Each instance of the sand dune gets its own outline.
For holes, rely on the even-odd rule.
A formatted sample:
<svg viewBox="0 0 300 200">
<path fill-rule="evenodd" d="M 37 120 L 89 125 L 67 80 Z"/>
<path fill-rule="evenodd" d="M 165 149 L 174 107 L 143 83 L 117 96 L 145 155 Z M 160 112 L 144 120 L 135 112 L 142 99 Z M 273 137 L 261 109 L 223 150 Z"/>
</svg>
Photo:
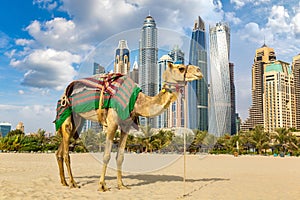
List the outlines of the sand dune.
<svg viewBox="0 0 300 200">
<path fill-rule="evenodd" d="M 107 185 L 112 188 L 109 192 L 101 193 L 97 191 L 101 167 L 100 154 L 71 154 L 71 162 L 74 176 L 80 188 L 76 189 L 61 186 L 58 173 L 58 168 L 54 154 L 36 154 L 0 153 L 0 199 L 112 199 L 210 199 L 295 199 L 300 199 L 300 158 L 294 157 L 286 157 L 242 156 L 236 157 L 229 155 L 210 155 L 206 156 L 190 155 L 186 156 L 186 182 L 183 184 L 183 156 L 150 154 L 126 154 L 124 165 L 125 172 L 123 182 L 132 188 L 128 190 L 117 190 L 116 185 L 116 173 L 114 169 L 113 159 L 107 174 Z"/>
</svg>

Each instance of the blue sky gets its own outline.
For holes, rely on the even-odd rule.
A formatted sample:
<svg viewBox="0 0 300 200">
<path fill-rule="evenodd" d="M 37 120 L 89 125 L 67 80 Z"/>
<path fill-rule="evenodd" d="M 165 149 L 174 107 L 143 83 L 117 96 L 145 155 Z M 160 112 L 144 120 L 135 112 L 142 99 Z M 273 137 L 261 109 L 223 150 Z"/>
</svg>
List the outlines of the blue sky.
<svg viewBox="0 0 300 200">
<path fill-rule="evenodd" d="M 244 120 L 248 115 L 248 109 L 251 103 L 251 67 L 256 49 L 262 46 L 264 41 L 269 47 L 273 47 L 278 59 L 292 63 L 292 57 L 300 53 L 300 4 L 298 0 L 230 0 L 226 1 L 212 0 L 102 0 L 21 0 L 2 0 L 0 10 L 0 121 L 11 122 L 13 130 L 19 121 L 24 122 L 26 132 L 34 132 L 41 128 L 54 133 L 53 120 L 55 116 L 55 105 L 66 85 L 77 77 L 89 74 L 91 70 L 90 62 L 96 61 L 107 66 L 113 59 L 113 50 L 117 45 L 118 39 L 128 39 L 128 45 L 131 50 L 137 49 L 140 29 L 146 16 L 150 12 L 156 22 L 158 29 L 165 30 L 160 32 L 159 47 L 166 48 L 176 42 L 184 46 L 188 43 L 193 24 L 198 15 L 204 19 L 207 30 L 217 22 L 224 21 L 229 23 L 231 30 L 231 48 L 230 59 L 235 65 L 235 78 L 237 102 L 237 111 Z"/>
</svg>

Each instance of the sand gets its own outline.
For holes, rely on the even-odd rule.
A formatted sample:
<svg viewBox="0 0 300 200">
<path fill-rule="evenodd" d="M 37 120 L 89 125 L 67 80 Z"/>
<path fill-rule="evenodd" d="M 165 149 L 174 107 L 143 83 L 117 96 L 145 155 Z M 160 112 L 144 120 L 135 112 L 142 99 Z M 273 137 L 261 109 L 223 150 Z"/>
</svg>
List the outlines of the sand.
<svg viewBox="0 0 300 200">
<path fill-rule="evenodd" d="M 62 186 L 59 179 L 57 163 L 54 154 L 0 153 L 0 199 L 90 199 L 169 199 L 228 199 L 232 200 L 237 199 L 245 200 L 250 199 L 282 199 L 287 200 L 300 199 L 300 158 L 294 157 L 241 156 L 235 157 L 231 155 L 186 155 L 186 183 L 183 182 L 184 167 L 183 169 L 183 156 L 151 154 L 126 154 L 124 166 L 125 171 L 123 182 L 132 189 L 119 191 L 116 187 L 116 174 L 113 160 L 107 172 L 107 185 L 112 188 L 109 192 L 102 193 L 97 191 L 99 178 L 102 164 L 101 165 L 99 154 L 71 154 L 73 174 L 80 188 L 72 189 Z"/>
</svg>

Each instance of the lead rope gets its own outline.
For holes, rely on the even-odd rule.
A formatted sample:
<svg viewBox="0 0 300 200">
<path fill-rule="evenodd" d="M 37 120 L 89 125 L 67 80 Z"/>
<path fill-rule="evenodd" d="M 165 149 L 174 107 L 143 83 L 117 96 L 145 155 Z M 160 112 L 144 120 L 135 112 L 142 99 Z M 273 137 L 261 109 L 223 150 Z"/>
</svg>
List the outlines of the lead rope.
<svg viewBox="0 0 300 200">
<path fill-rule="evenodd" d="M 97 112 L 98 122 L 100 123 L 102 120 L 102 112 L 103 100 L 104 86 L 103 86 L 101 90 L 100 96 L 99 99 L 99 106 Z"/>
</svg>

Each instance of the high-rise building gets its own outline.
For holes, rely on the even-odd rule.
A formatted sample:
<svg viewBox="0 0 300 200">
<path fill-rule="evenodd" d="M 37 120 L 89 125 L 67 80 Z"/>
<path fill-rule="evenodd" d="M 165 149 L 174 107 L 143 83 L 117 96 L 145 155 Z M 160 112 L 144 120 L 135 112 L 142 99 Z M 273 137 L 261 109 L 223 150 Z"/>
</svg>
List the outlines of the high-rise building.
<svg viewBox="0 0 300 200">
<path fill-rule="evenodd" d="M 236 120 L 237 122 L 236 115 L 236 107 L 235 92 L 234 75 L 234 65 L 233 63 L 229 63 L 230 81 L 230 88 L 231 110 L 231 135 L 233 135 L 237 133 L 237 127 Z"/>
<path fill-rule="evenodd" d="M 1 122 L 0 125 L 0 138 L 1 136 L 4 137 L 11 131 L 11 126 L 13 126 L 9 123 L 5 122 Z"/>
<path fill-rule="evenodd" d="M 184 64 L 184 52 L 177 46 L 179 45 L 175 45 L 174 47 L 168 54 L 173 61 L 174 63 L 179 64 Z"/>
<path fill-rule="evenodd" d="M 252 66 L 252 104 L 249 110 L 249 116 L 241 126 L 241 130 L 250 130 L 254 128 L 255 126 L 260 125 L 264 126 L 263 111 L 263 83 L 264 69 L 264 65 L 276 60 L 276 56 L 274 50 L 274 49 L 269 47 L 264 44 L 261 48 L 257 49 L 255 55 L 254 62 Z"/>
<path fill-rule="evenodd" d="M 149 15 L 144 19 L 144 23 L 141 32 L 141 38 L 139 46 L 139 83 L 141 88 L 145 94 L 151 96 L 155 96 L 158 92 L 158 65 L 157 63 L 158 59 L 157 36 L 157 30 L 155 20 Z M 143 125 L 154 127 L 157 127 L 157 118 L 141 118 L 140 123 Z"/>
<path fill-rule="evenodd" d="M 166 69 L 169 63 L 173 63 L 173 62 L 172 58 L 168 55 L 163 55 L 160 59 L 158 63 L 158 81 L 159 85 L 158 86 L 159 90 L 161 90 L 163 86 L 163 81 L 164 81 L 162 77 L 163 73 Z M 164 128 L 169 127 L 170 114 L 169 111 L 165 111 L 167 112 L 163 112 L 160 116 L 159 114 L 157 121 L 158 119 L 158 124 L 157 128 Z"/>
<path fill-rule="evenodd" d="M 300 130 L 300 54 L 296 55 L 298 56 L 293 57 L 293 61 L 292 68 L 294 76 L 295 93 L 296 103 L 295 101 L 296 107 L 296 129 L 299 130 Z"/>
<path fill-rule="evenodd" d="M 199 67 L 203 75 L 203 79 L 194 81 L 188 84 L 188 110 L 187 108 L 188 116 L 188 123 L 187 127 L 193 129 L 208 130 L 208 88 L 207 65 L 207 54 L 206 41 L 205 28 L 205 24 L 200 15 L 196 21 L 195 21 L 190 44 L 189 60 L 189 64 L 191 64 Z"/>
<path fill-rule="evenodd" d="M 134 62 L 132 71 L 130 71 L 130 77 L 134 82 L 138 84 L 139 82 L 139 73 L 138 66 L 138 62 L 135 60 Z"/>
<path fill-rule="evenodd" d="M 115 52 L 115 53 L 114 72 L 118 73 L 127 74 L 129 75 L 130 69 L 130 60 L 129 62 L 130 56 L 130 52 L 127 45 L 127 41 L 125 40 L 120 40 L 118 46 L 118 47 Z"/>
<path fill-rule="evenodd" d="M 208 132 L 217 136 L 221 136 L 226 133 L 231 134 L 231 91 L 230 70 L 229 66 L 230 46 L 230 31 L 229 26 L 225 23 L 217 23 L 216 26 L 210 27 L 209 34 L 210 32 L 210 59 L 211 71 L 210 88 L 210 103 L 209 128 Z"/>
<path fill-rule="evenodd" d="M 263 81 L 263 106 L 264 128 L 265 132 L 274 132 L 278 128 L 289 128 L 296 127 L 296 109 L 295 100 L 294 79 L 293 74 L 291 68 L 288 63 L 281 61 L 276 61 L 265 64 L 264 70 Z"/>
<path fill-rule="evenodd" d="M 99 64 L 95 62 L 94 61 L 93 73 L 94 74 L 92 75 L 101 74 L 105 73 L 105 68 Z"/>
</svg>

